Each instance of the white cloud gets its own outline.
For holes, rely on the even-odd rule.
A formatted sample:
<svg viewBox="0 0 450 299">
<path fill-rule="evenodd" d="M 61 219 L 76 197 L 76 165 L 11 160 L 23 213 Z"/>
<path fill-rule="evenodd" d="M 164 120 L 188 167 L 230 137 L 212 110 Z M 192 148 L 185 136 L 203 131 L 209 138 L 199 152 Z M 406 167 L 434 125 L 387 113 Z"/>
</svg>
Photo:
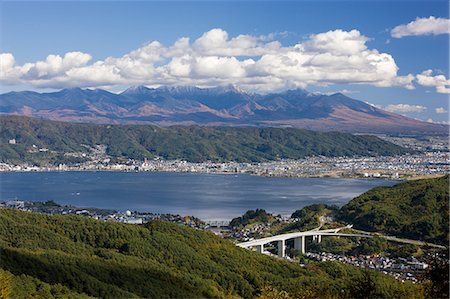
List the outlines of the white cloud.
<svg viewBox="0 0 450 299">
<path fill-rule="evenodd" d="M 382 109 L 386 109 L 382 106 L 377 104 L 375 104 L 365 101 L 365 103 L 372 106 L 376 108 Z"/>
<path fill-rule="evenodd" d="M 13 55 L 10 53 L 0 53 L 0 82 L 3 82 L 7 84 L 14 84 L 17 80 L 18 76 L 20 76 L 20 70 L 14 67 L 15 63 L 15 59 Z"/>
<path fill-rule="evenodd" d="M 54 77 L 72 69 L 84 66 L 90 59 L 91 61 L 91 56 L 88 54 L 80 52 L 68 52 L 62 57 L 58 55 L 48 55 L 45 61 L 39 61 L 35 63 L 30 64 L 26 64 L 26 75 L 34 79 L 34 78 L 38 79 L 40 78 L 45 79 Z"/>
<path fill-rule="evenodd" d="M 431 70 L 425 70 L 420 74 L 416 75 L 416 77 L 417 83 L 423 86 L 431 87 L 435 87 L 437 92 L 440 93 L 446 94 L 450 94 L 450 80 L 445 77 L 444 75 L 440 75 L 432 76 L 433 71 Z"/>
<path fill-rule="evenodd" d="M 393 57 L 387 53 L 381 53 L 377 50 L 368 48 L 367 43 L 369 39 L 357 30 L 345 31 L 340 29 L 312 35 L 305 41 L 289 46 L 283 46 L 276 40 L 277 34 L 265 36 L 240 35 L 230 38 L 226 31 L 216 28 L 205 33 L 192 42 L 186 37 L 179 38 L 172 46 L 165 46 L 157 41 L 153 41 L 120 57 L 111 57 L 93 62 L 90 54 L 79 52 L 70 52 L 64 55 L 48 55 L 45 60 L 17 65 L 11 52 L 0 54 L 1 62 L 0 82 L 5 84 L 28 85 L 43 87 L 61 88 L 74 86 L 89 87 L 142 84 L 151 86 L 166 85 L 188 85 L 209 86 L 229 84 L 235 84 L 246 90 L 262 92 L 288 88 L 314 86 L 326 86 L 334 84 L 368 84 L 381 87 L 400 86 L 411 89 L 415 87 L 411 84 L 415 78 L 412 74 L 398 75 L 398 68 Z"/>
<path fill-rule="evenodd" d="M 367 37 L 361 35 L 359 31 L 354 29 L 348 32 L 338 29 L 339 30 L 330 31 L 314 35 L 311 35 L 309 40 L 302 45 L 306 50 L 311 52 L 328 53 L 332 53 L 338 55 L 354 55 L 362 52 L 366 50 L 367 48 L 365 44 L 368 39 Z"/>
<path fill-rule="evenodd" d="M 391 30 L 391 36 L 395 38 L 401 38 L 407 36 L 432 35 L 449 34 L 450 32 L 450 20 L 443 18 L 437 18 L 433 16 L 428 17 L 430 18 L 417 18 L 413 21 L 407 24 L 397 26 Z"/>
<path fill-rule="evenodd" d="M 430 123 L 441 124 L 446 125 L 450 125 L 450 121 L 436 121 L 431 118 L 428 118 L 426 121 Z"/>
<path fill-rule="evenodd" d="M 396 113 L 419 113 L 424 112 L 427 108 L 423 106 L 419 105 L 401 104 L 392 104 L 385 107 L 385 110 Z"/>
<path fill-rule="evenodd" d="M 275 53 L 281 49 L 281 44 L 277 41 L 271 41 L 269 37 L 263 36 L 257 37 L 249 35 L 239 35 L 231 39 L 229 39 L 227 32 L 219 28 L 215 28 L 205 33 L 195 41 L 192 47 L 195 52 L 200 55 L 223 56 L 257 56 L 272 52 Z"/>
<path fill-rule="evenodd" d="M 435 109 L 436 113 L 441 114 L 447 113 L 448 111 L 443 107 L 439 107 Z"/>
</svg>

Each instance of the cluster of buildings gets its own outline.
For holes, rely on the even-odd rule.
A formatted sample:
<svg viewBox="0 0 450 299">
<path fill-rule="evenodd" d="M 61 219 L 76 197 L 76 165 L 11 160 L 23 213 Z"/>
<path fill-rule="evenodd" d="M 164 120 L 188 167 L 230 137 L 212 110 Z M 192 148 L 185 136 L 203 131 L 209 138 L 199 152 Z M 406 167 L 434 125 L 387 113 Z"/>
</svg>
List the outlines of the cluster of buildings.
<svg viewBox="0 0 450 299">
<path fill-rule="evenodd" d="M 136 171 L 214 173 L 228 173 L 237 174 L 244 173 L 263 176 L 288 177 L 337 177 L 406 179 L 419 176 L 447 174 L 450 170 L 450 156 L 448 140 L 444 137 L 424 137 L 418 138 L 393 137 L 381 135 L 379 137 L 407 148 L 420 151 L 416 154 L 393 156 L 355 157 L 332 157 L 316 156 L 293 160 L 289 159 L 257 163 L 221 162 L 212 162 L 194 163 L 181 160 L 165 160 L 158 157 L 154 159 L 141 161 L 131 159 L 119 161 L 108 156 L 106 145 L 97 145 L 93 147 L 82 145 L 88 149 L 89 153 L 80 152 L 74 153 L 64 153 L 65 157 L 80 158 L 82 162 L 68 165 L 64 164 L 44 166 L 29 165 L 24 163 L 17 165 L 0 163 L 0 171 L 87 171 L 91 170 L 100 171 Z M 48 149 L 34 146 L 29 149 L 30 153 L 49 151 Z M 9 142 L 15 144 L 15 139 Z"/>
<path fill-rule="evenodd" d="M 376 178 L 405 179 L 417 176 L 447 174 L 450 170 L 450 152 L 427 152 L 413 155 L 365 157 L 328 157 L 318 156 L 295 160 L 282 160 L 258 163 L 218 162 L 212 162 L 194 163 L 181 160 L 165 160 L 159 159 L 139 161 L 135 160 L 130 160 L 120 163 L 111 163 L 109 158 L 72 165 L 60 164 L 56 166 L 39 166 L 25 164 L 19 165 L 0 163 L 0 171 L 87 171 L 91 170 L 98 171 L 136 171 L 169 172 L 213 173 L 222 174 L 240 174 L 244 173 L 263 176 L 286 177 L 325 177 Z"/>
<path fill-rule="evenodd" d="M 305 255 L 310 259 L 321 262 L 326 261 L 337 261 L 353 265 L 355 266 L 380 271 L 386 274 L 388 274 L 402 281 L 410 281 L 414 283 L 419 282 L 418 275 L 421 274 L 428 266 L 428 264 L 414 257 L 402 258 L 403 257 L 393 258 L 377 255 L 369 256 L 364 255 L 354 256 L 348 256 L 323 252 L 321 253 L 312 253 L 310 252 Z"/>
<path fill-rule="evenodd" d="M 419 151 L 448 151 L 449 147 L 449 143 L 448 136 L 414 136 L 406 137 L 392 136 L 381 134 L 375 136 L 378 137 L 389 142 L 396 144 L 403 147 L 408 148 Z"/>
<path fill-rule="evenodd" d="M 246 242 L 255 239 L 263 237 L 264 235 L 271 226 L 271 223 L 267 222 L 265 223 L 259 223 L 254 225 L 249 228 L 246 228 L 236 229 L 231 232 L 230 233 L 230 237 L 235 240 L 239 242 Z"/>
<path fill-rule="evenodd" d="M 278 229 L 283 226 L 296 221 L 295 219 L 288 217 L 284 217 L 280 215 L 274 216 L 273 221 L 267 222 L 256 223 L 249 226 L 242 227 L 236 228 L 232 228 L 226 236 L 238 242 L 245 242 L 269 236 L 273 231 Z"/>
</svg>

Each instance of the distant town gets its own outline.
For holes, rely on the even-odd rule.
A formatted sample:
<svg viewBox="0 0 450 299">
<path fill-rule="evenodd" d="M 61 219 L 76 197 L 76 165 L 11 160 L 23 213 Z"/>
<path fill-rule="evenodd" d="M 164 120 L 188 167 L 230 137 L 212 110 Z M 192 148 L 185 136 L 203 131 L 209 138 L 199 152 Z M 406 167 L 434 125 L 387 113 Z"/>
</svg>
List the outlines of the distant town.
<svg viewBox="0 0 450 299">
<path fill-rule="evenodd" d="M 212 173 L 225 174 L 239 174 L 243 173 L 262 176 L 285 177 L 331 177 L 354 178 L 381 178 L 399 180 L 446 174 L 450 171 L 450 159 L 448 140 L 444 137 L 417 138 L 407 137 L 391 137 L 383 135 L 377 135 L 381 138 L 402 146 L 416 150 L 418 154 L 411 154 L 396 156 L 350 157 L 333 157 L 315 156 L 297 160 L 283 159 L 258 163 L 220 162 L 209 162 L 196 163 L 180 160 L 165 160 L 159 157 L 142 161 L 130 159 L 121 161 L 114 161 L 106 152 L 106 146 L 98 145 L 90 149 L 90 153 L 63 153 L 67 157 L 82 158 L 88 160 L 85 162 L 68 165 L 64 164 L 43 166 L 24 164 L 16 164 L 0 163 L 0 172 L 55 171 L 131 171 Z M 45 152 L 50 150 L 44 148 L 32 147 L 28 152 Z M 8 141 L 14 145 L 15 140 Z"/>
</svg>

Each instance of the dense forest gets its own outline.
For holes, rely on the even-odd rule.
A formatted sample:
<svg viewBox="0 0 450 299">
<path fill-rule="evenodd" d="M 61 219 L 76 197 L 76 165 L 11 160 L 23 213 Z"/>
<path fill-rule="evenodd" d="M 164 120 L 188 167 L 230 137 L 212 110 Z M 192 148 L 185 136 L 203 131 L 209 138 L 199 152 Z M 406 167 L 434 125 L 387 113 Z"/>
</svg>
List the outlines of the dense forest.
<svg viewBox="0 0 450 299">
<path fill-rule="evenodd" d="M 60 297 L 77 298 L 81 296 L 90 296 L 108 298 L 131 298 L 136 297 L 159 298 L 234 298 L 238 297 L 253 298 L 424 298 L 424 288 L 420 285 L 402 283 L 387 275 L 334 262 L 310 263 L 306 267 L 239 248 L 228 241 L 207 232 L 192 229 L 161 221 L 155 221 L 142 225 L 131 225 L 107 222 L 76 216 L 53 216 L 12 210 L 0 209 L 0 277 L 3 294 L 16 298 L 35 296 L 43 298 Z"/>
<path fill-rule="evenodd" d="M 338 218 L 346 222 L 354 224 L 355 228 L 376 232 L 382 232 L 388 234 L 427 241 L 444 245 L 449 243 L 449 175 L 438 178 L 417 180 L 405 182 L 389 187 L 376 187 L 350 201 L 350 202 L 342 207 L 338 214 Z"/>
<path fill-rule="evenodd" d="M 83 161 L 83 158 L 67 157 L 64 153 L 76 152 L 89 153 L 89 147 L 102 144 L 107 146 L 106 153 L 115 158 L 136 159 L 151 158 L 157 156 L 166 159 L 181 159 L 193 162 L 216 161 L 254 162 L 281 159 L 297 159 L 315 155 L 332 156 L 360 156 L 404 154 L 412 151 L 374 137 L 334 132 L 316 132 L 302 129 L 284 128 L 246 128 L 183 126 L 161 127 L 146 125 L 107 125 L 66 123 L 15 116 L 0 116 L 0 162 L 15 163 L 53 164 L 62 163 L 75 163 Z M 45 148 L 49 151 L 31 153 L 33 146 L 37 149 Z M 14 139 L 16 143 L 11 145 L 8 141 Z"/>
</svg>

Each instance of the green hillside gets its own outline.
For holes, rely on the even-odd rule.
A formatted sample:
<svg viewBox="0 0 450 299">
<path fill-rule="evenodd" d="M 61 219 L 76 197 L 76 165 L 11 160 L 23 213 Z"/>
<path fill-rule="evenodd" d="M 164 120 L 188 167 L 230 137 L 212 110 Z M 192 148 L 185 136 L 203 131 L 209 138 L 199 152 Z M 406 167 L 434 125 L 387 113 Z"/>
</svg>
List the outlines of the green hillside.
<svg viewBox="0 0 450 299">
<path fill-rule="evenodd" d="M 337 263 L 312 263 L 305 267 L 239 248 L 227 241 L 207 232 L 192 229 L 165 222 L 157 221 L 142 225 L 130 225 L 98 221 L 78 216 L 55 216 L 0 209 L 0 276 L 2 288 L 9 289 L 12 298 L 29 297 L 28 293 L 41 294 L 41 298 L 56 297 L 76 297 L 80 294 L 106 298 L 132 298 L 136 297 L 159 298 L 252 298 L 260 296 L 264 298 L 309 298 L 362 298 L 369 295 L 374 298 L 423 298 L 423 286 L 400 282 L 386 275 Z"/>
<path fill-rule="evenodd" d="M 359 136 L 343 133 L 332 132 L 328 133 L 288 128 L 243 128 L 187 126 L 160 127 L 145 125 L 105 125 L 68 123 L 49 121 L 17 116 L 0 116 L 0 162 L 20 163 L 26 162 L 39 164 L 69 162 L 79 162 L 83 159 L 64 156 L 63 153 L 72 152 L 89 152 L 85 145 L 92 147 L 98 144 L 107 145 L 107 153 L 113 157 L 140 159 L 158 156 L 168 159 L 181 159 L 193 162 L 210 161 L 227 161 L 250 162 L 287 158 L 296 159 L 314 155 L 334 156 L 373 155 L 390 155 L 407 153 L 408 150 L 373 136 Z M 37 148 L 47 148 L 47 152 L 29 153 L 33 145 Z M 17 144 L 9 144 L 10 139 L 15 139 Z"/>
<path fill-rule="evenodd" d="M 355 228 L 364 230 L 382 232 L 389 234 L 443 244 L 448 244 L 449 236 L 449 176 L 447 175 L 439 178 L 410 181 L 398 184 L 391 187 L 376 187 L 357 197 L 341 208 L 339 218 L 349 223 L 353 223 Z"/>
</svg>

